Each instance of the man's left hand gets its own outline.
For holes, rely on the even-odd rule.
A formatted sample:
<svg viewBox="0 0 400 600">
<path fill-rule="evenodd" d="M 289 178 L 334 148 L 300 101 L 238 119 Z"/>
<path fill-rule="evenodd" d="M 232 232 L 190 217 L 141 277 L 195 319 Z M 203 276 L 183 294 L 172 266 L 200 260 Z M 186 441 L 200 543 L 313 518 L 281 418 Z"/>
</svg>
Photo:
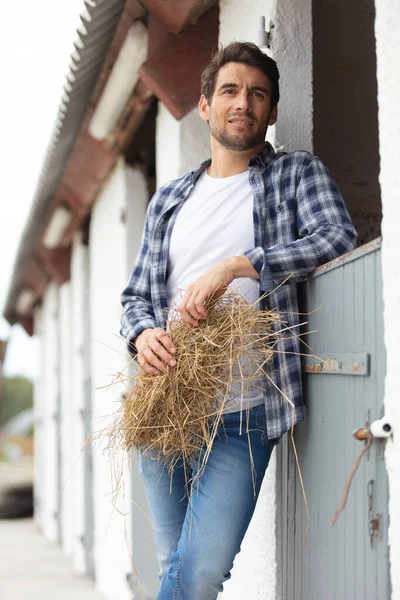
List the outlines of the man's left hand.
<svg viewBox="0 0 400 600">
<path fill-rule="evenodd" d="M 188 286 L 178 306 L 179 313 L 182 321 L 192 326 L 198 326 L 200 320 L 206 319 L 208 315 L 205 305 L 210 298 L 217 298 L 223 295 L 233 280 L 239 277 L 245 277 L 260 278 L 258 274 L 246 256 L 238 256 L 223 260 L 217 263 L 193 283 Z"/>
</svg>

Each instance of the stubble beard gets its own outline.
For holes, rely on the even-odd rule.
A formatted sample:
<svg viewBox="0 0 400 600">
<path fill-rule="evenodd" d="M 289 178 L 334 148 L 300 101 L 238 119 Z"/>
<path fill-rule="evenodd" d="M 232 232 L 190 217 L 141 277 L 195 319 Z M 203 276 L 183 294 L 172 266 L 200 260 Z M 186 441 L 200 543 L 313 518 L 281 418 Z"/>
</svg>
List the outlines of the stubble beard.
<svg viewBox="0 0 400 600">
<path fill-rule="evenodd" d="M 211 136 L 219 142 L 224 147 L 229 150 L 236 151 L 246 151 L 258 146 L 265 141 L 266 129 L 260 128 L 252 134 L 246 137 L 243 137 L 238 135 L 230 134 L 226 131 L 215 125 L 214 125 L 210 119 L 209 123 Z"/>
</svg>

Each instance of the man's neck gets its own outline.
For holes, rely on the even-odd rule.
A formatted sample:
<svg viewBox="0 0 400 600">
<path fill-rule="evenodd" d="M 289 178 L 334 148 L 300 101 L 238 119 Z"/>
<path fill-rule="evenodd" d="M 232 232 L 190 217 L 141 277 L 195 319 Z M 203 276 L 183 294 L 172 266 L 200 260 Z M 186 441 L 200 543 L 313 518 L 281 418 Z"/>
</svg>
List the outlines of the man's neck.
<svg viewBox="0 0 400 600">
<path fill-rule="evenodd" d="M 248 150 L 239 152 L 227 149 L 220 144 L 213 138 L 211 136 L 211 163 L 207 170 L 209 176 L 216 178 L 223 178 L 232 176 L 243 172 L 248 169 L 248 163 L 251 158 L 261 151 L 264 146 L 264 142 L 255 147 Z"/>
</svg>

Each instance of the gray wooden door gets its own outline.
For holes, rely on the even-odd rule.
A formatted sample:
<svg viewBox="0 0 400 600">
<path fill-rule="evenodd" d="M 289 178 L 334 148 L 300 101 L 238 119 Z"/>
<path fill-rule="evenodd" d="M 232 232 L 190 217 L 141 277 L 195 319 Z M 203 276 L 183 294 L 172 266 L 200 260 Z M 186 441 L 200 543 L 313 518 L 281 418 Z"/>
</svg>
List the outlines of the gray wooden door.
<svg viewBox="0 0 400 600">
<path fill-rule="evenodd" d="M 307 542 L 304 546 L 308 520 L 289 436 L 279 446 L 280 524 L 278 563 L 280 570 L 280 599 L 285 600 L 313 600 L 317 598 L 339 600 L 387 600 L 390 596 L 389 564 L 387 541 L 388 519 L 388 486 L 384 458 L 385 442 L 374 440 L 353 481 L 346 507 L 333 528 L 328 526 L 341 500 L 346 480 L 364 443 L 352 438 L 353 430 L 381 417 L 384 391 L 385 357 L 383 338 L 383 313 L 380 244 L 377 240 L 321 270 L 303 286 L 303 304 L 308 312 L 321 307 L 307 317 L 310 331 L 319 331 L 308 336 L 307 341 L 319 357 L 336 359 L 329 374 L 313 370 L 305 374 L 307 420 L 296 428 L 295 437 L 311 518 Z M 380 530 L 370 542 L 369 518 L 380 512 Z"/>
</svg>

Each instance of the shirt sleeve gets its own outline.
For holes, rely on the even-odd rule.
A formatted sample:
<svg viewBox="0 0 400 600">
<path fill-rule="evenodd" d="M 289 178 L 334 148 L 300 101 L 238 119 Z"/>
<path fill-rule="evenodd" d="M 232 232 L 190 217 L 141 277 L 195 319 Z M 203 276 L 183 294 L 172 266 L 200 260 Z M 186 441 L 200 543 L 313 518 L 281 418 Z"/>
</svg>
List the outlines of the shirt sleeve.
<svg viewBox="0 0 400 600">
<path fill-rule="evenodd" d="M 134 340 L 144 329 L 157 327 L 151 298 L 150 273 L 150 241 L 152 237 L 151 233 L 153 220 L 153 206 L 157 200 L 154 196 L 149 206 L 146 216 L 143 234 L 139 251 L 126 287 L 123 291 L 121 297 L 121 301 L 123 308 L 123 312 L 121 318 L 121 323 L 120 334 L 126 338 L 129 350 L 132 354 L 136 354 L 136 349 L 134 345 Z"/>
<path fill-rule="evenodd" d="M 287 280 L 291 283 L 303 281 L 318 267 L 355 248 L 357 243 L 357 234 L 337 185 L 320 159 L 314 156 L 300 177 L 296 194 L 296 221 L 299 239 L 287 244 L 281 243 L 266 249 L 260 246 L 254 248 L 244 253 L 260 276 L 260 286 L 262 291 L 269 292 Z"/>
</svg>

